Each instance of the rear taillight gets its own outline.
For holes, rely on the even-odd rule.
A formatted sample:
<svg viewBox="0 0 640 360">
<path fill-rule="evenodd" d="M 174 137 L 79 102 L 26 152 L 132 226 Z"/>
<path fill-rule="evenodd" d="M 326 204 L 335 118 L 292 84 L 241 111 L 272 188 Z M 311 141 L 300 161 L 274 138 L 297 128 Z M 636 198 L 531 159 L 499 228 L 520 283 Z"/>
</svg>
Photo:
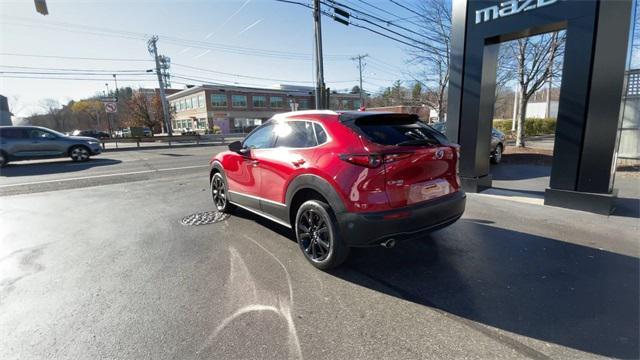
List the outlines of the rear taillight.
<svg viewBox="0 0 640 360">
<path fill-rule="evenodd" d="M 340 155 L 340 159 L 359 166 L 363 166 L 371 168 L 375 168 L 379 166 L 384 163 L 390 163 L 401 160 L 406 159 L 412 156 L 412 153 L 402 152 L 404 153 L 380 154 L 344 154 Z"/>
<path fill-rule="evenodd" d="M 355 165 L 368 167 L 373 168 L 379 167 L 382 163 L 381 156 L 377 154 L 342 154 L 339 159 L 346 161 Z"/>
</svg>

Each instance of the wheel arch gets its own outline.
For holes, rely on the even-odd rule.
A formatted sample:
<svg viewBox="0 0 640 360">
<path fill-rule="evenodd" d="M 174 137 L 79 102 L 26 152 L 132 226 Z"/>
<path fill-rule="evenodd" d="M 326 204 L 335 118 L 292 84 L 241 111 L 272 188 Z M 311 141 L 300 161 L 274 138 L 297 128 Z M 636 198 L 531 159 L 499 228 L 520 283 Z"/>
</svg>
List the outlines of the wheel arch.
<svg viewBox="0 0 640 360">
<path fill-rule="evenodd" d="M 285 197 L 285 202 L 289 211 L 289 218 L 290 224 L 294 225 L 297 208 L 307 199 L 316 199 L 326 201 L 335 214 L 342 213 L 346 211 L 343 201 L 333 187 L 328 181 L 317 175 L 307 174 L 299 176 L 292 180 L 287 189 Z"/>
<path fill-rule="evenodd" d="M 81 144 L 70 144 L 72 145 L 68 146 L 66 153 L 66 156 L 70 156 L 71 154 L 71 150 L 74 148 L 79 147 L 81 147 L 85 148 L 91 155 L 91 150 L 87 145 Z"/>
</svg>

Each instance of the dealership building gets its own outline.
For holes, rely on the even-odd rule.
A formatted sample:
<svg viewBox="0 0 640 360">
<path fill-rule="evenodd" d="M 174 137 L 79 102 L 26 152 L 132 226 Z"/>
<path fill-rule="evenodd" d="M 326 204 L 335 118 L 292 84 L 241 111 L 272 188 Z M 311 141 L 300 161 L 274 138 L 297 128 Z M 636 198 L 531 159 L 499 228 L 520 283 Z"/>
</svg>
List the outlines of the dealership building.
<svg viewBox="0 0 640 360">
<path fill-rule="evenodd" d="M 259 88 L 223 85 L 202 85 L 188 88 L 170 95 L 167 98 L 172 111 L 172 127 L 174 131 L 181 131 L 187 129 L 202 131 L 209 129 L 218 129 L 222 134 L 246 132 L 278 113 L 296 110 L 313 109 L 315 105 L 314 88 L 310 87 L 289 85 L 278 85 L 271 88 Z M 330 95 L 330 107 L 335 110 L 356 110 L 360 108 L 359 94 L 334 93 Z"/>
</svg>

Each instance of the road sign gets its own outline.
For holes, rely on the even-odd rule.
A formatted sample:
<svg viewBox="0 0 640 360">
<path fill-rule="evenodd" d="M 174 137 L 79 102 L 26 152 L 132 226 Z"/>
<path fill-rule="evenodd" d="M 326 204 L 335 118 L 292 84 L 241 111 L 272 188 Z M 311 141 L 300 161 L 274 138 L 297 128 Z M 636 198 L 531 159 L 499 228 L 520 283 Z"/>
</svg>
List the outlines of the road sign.
<svg viewBox="0 0 640 360">
<path fill-rule="evenodd" d="M 100 98 L 100 102 L 101 101 L 105 103 L 112 102 L 117 102 L 117 98 L 115 97 L 102 97 L 104 98 Z"/>
<path fill-rule="evenodd" d="M 117 103 L 115 102 L 106 102 L 104 103 L 105 109 L 105 111 L 108 113 L 117 113 Z"/>
</svg>

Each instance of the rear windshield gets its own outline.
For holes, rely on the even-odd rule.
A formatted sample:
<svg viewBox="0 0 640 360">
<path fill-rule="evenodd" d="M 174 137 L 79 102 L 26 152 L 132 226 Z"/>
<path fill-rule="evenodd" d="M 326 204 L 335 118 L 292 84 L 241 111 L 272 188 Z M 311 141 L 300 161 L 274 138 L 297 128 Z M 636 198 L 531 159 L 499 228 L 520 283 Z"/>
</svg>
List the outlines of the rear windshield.
<svg viewBox="0 0 640 360">
<path fill-rule="evenodd" d="M 398 145 L 403 146 L 448 144 L 448 140 L 444 135 L 433 129 L 424 123 L 412 117 L 408 118 L 402 118 L 394 116 L 385 117 L 381 116 L 374 116 L 355 120 L 354 125 L 373 142 L 384 145 Z"/>
</svg>

